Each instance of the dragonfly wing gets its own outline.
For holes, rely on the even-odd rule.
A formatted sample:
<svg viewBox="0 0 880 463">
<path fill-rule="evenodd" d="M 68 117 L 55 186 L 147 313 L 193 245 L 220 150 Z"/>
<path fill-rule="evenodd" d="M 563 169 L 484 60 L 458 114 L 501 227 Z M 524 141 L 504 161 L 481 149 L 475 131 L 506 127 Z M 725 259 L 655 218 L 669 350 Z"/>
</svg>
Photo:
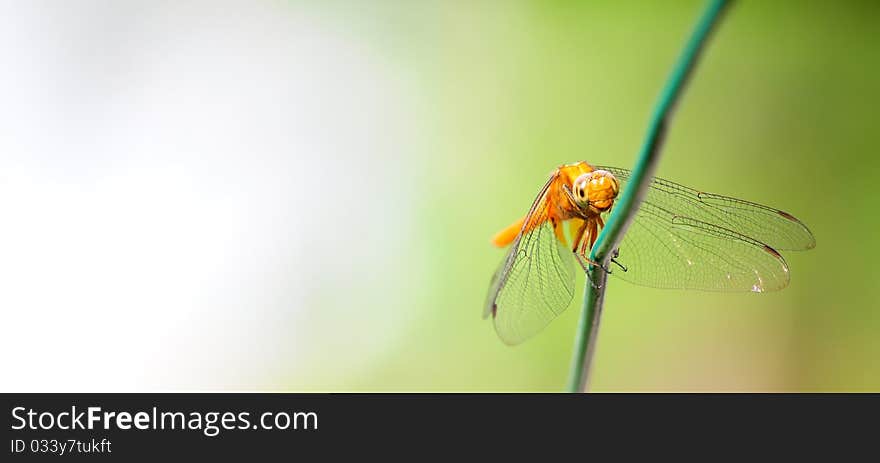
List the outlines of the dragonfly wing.
<svg viewBox="0 0 880 463">
<path fill-rule="evenodd" d="M 807 227 L 793 216 L 785 212 L 759 204 L 735 198 L 699 191 L 655 176 L 646 195 L 644 203 L 652 205 L 658 211 L 663 211 L 672 215 L 685 217 L 733 231 L 778 250 L 805 250 L 815 247 L 815 239 Z M 621 190 L 632 174 L 629 170 L 614 167 L 602 166 L 597 168 L 611 172 L 621 183 Z"/>
<path fill-rule="evenodd" d="M 547 191 L 558 175 L 553 175 L 540 191 L 524 221 L 523 228 L 492 278 L 484 312 L 484 318 L 492 314 L 496 331 L 501 339 L 509 345 L 518 344 L 542 330 L 546 325 L 567 308 L 573 298 L 575 277 L 573 256 L 570 250 L 558 240 L 548 216 Z"/>
<path fill-rule="evenodd" d="M 567 308 L 573 298 L 575 278 L 574 259 L 571 250 L 557 239 L 551 224 L 547 221 L 521 238 L 519 246 L 512 248 L 493 278 L 493 287 L 498 287 L 494 295 L 491 290 L 487 305 L 493 314 L 495 329 L 501 339 L 509 345 L 518 344 L 539 332 Z M 509 263 L 509 269 L 504 272 Z"/>
<path fill-rule="evenodd" d="M 789 283 L 789 269 L 781 255 L 772 248 L 758 241 L 728 229 L 687 217 L 675 215 L 646 202 L 641 207 L 619 247 L 619 254 L 616 259 L 627 270 L 615 269 L 612 274 L 631 283 L 660 288 L 669 288 L 726 291 L 746 291 L 761 292 L 781 289 Z"/>
</svg>

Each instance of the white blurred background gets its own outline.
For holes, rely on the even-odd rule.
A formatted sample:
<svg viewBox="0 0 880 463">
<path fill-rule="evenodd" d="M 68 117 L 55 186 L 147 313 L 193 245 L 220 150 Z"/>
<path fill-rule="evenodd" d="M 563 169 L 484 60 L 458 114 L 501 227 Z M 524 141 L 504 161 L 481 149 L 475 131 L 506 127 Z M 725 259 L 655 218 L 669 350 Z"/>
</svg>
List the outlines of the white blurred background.
<svg viewBox="0 0 880 463">
<path fill-rule="evenodd" d="M 416 166 L 398 161 L 414 148 L 414 83 L 406 68 L 393 66 L 365 40 L 313 9 L 272 2 L 4 2 L 0 9 L 0 290 L 2 390 L 98 390 L 279 389 L 290 376 L 322 374 L 321 353 L 352 352 L 351 375 L 389 345 L 390 324 L 405 322 L 399 315 L 347 309 L 350 303 L 396 305 L 389 278 L 379 279 L 374 267 L 396 267 L 409 236 L 405 190 Z"/>
</svg>

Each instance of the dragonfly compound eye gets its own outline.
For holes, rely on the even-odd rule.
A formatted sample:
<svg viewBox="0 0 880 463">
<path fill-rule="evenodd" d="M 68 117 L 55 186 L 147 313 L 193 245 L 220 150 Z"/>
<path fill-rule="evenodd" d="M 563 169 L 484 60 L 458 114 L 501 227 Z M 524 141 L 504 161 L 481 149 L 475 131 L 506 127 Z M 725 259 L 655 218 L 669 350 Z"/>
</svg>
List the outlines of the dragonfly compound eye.
<svg viewBox="0 0 880 463">
<path fill-rule="evenodd" d="M 573 184 L 573 192 L 574 198 L 578 205 L 582 207 L 587 207 L 589 204 L 589 195 L 588 191 L 590 178 L 590 174 L 583 174 L 576 178 Z"/>
<path fill-rule="evenodd" d="M 619 182 L 610 172 L 602 170 L 597 170 L 589 173 L 589 181 L 586 187 L 586 192 L 591 206 L 601 212 L 606 210 L 611 207 L 619 192 Z"/>
</svg>

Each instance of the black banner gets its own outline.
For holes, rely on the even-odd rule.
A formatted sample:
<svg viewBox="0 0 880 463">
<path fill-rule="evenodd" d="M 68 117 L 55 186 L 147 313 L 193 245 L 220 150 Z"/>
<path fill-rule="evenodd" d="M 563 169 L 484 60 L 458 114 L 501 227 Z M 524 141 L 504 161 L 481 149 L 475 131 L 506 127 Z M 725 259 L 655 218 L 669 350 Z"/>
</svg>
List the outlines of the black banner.
<svg viewBox="0 0 880 463">
<path fill-rule="evenodd" d="M 544 394 L 289 394 L 175 393 L 169 394 L 2 394 L 6 461 L 113 458 L 122 460 L 170 458 L 239 458 L 259 455 L 295 458 L 303 456 L 372 456 L 407 455 L 411 448 L 421 449 L 421 457 L 438 453 L 467 457 L 474 448 L 490 451 L 496 457 L 528 451 L 546 451 L 548 456 L 562 450 L 586 452 L 584 456 L 610 451 L 619 456 L 646 451 L 666 453 L 672 449 L 694 449 L 708 444 L 731 450 L 784 444 L 792 451 L 829 443 L 832 435 L 845 439 L 847 452 L 859 445 L 874 445 L 880 396 L 857 395 L 635 394 L 560 395 Z"/>
</svg>

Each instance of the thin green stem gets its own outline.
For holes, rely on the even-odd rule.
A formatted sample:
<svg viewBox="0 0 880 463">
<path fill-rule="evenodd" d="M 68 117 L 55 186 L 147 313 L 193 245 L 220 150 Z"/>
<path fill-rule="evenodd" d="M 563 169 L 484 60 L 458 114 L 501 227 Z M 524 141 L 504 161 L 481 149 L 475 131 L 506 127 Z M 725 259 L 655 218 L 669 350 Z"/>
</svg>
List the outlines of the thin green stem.
<svg viewBox="0 0 880 463">
<path fill-rule="evenodd" d="M 596 241 L 589 258 L 609 268 L 614 251 L 619 245 L 627 229 L 632 222 L 646 192 L 658 162 L 665 133 L 675 108 L 712 30 L 717 25 L 728 2 L 724 0 L 710 0 L 682 54 L 679 58 L 664 88 L 651 119 L 646 137 L 626 188 L 622 192 Z M 599 267 L 591 266 L 588 272 L 581 315 L 576 336 L 568 388 L 570 392 L 586 392 L 603 307 L 607 273 Z"/>
</svg>

